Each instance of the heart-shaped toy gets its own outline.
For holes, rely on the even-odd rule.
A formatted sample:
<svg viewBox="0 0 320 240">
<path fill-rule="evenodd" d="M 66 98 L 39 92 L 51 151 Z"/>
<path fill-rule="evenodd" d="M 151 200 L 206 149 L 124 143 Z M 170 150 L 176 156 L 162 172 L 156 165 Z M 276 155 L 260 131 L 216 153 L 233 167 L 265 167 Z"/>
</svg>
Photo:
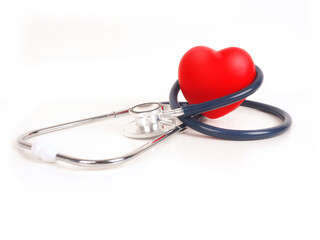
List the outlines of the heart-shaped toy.
<svg viewBox="0 0 320 240">
<path fill-rule="evenodd" d="M 188 103 L 195 104 L 219 98 L 238 91 L 247 86 L 254 80 L 255 74 L 255 65 L 250 55 L 242 49 L 234 47 L 227 48 L 219 51 L 203 46 L 199 46 L 193 48 L 186 52 L 180 61 L 178 75 L 180 87 L 182 92 Z M 244 101 L 244 99 L 240 101 L 224 107 L 204 113 L 205 116 L 212 119 L 221 117 L 234 110 Z"/>
</svg>

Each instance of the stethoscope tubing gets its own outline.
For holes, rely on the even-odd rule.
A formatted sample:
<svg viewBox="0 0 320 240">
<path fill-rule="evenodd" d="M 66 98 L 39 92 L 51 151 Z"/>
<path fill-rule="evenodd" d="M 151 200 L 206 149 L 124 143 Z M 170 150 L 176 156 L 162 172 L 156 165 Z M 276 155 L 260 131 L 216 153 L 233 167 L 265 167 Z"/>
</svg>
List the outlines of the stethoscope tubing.
<svg viewBox="0 0 320 240">
<path fill-rule="evenodd" d="M 263 74 L 260 68 L 256 65 L 256 75 L 253 82 L 247 87 L 239 91 L 229 95 L 203 103 L 181 106 L 178 101 L 178 94 L 180 90 L 179 82 L 177 80 L 170 91 L 169 100 L 171 109 L 182 108 L 184 115 L 178 118 L 188 127 L 209 136 L 222 139 L 229 140 L 243 141 L 252 140 L 259 140 L 274 137 L 279 135 L 286 131 L 292 125 L 292 120 L 289 114 L 282 109 L 262 103 L 246 100 L 240 105 L 243 106 L 259 110 L 263 112 L 268 113 L 278 118 L 283 122 L 279 125 L 274 127 L 254 130 L 237 130 L 220 128 L 204 123 L 193 117 L 205 112 L 220 108 L 242 100 L 252 94 L 261 86 L 263 79 Z"/>
</svg>

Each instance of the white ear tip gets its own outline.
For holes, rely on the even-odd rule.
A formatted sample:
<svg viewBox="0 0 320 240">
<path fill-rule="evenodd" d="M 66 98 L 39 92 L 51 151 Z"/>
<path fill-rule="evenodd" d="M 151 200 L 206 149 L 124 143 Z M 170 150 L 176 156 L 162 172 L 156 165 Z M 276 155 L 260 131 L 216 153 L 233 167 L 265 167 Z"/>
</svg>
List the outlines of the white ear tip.
<svg viewBox="0 0 320 240">
<path fill-rule="evenodd" d="M 47 162 L 51 162 L 51 163 L 56 161 L 56 156 L 58 153 L 58 152 L 57 148 L 50 144 L 45 143 L 40 141 L 33 144 L 32 145 L 31 150 L 33 154 L 42 160 Z"/>
</svg>

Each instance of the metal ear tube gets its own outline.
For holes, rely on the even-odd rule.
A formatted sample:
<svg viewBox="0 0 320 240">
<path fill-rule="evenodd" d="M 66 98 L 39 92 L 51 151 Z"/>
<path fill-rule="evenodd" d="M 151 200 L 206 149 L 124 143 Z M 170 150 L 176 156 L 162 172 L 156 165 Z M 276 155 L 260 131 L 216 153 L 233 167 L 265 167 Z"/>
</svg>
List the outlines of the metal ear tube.
<svg viewBox="0 0 320 240">
<path fill-rule="evenodd" d="M 88 167 L 103 167 L 111 165 L 123 163 L 137 156 L 147 150 L 155 146 L 159 143 L 176 134 L 185 130 L 186 128 L 184 124 L 176 125 L 170 125 L 170 129 L 167 131 L 151 131 L 151 133 L 157 132 L 158 137 L 154 138 L 133 151 L 117 157 L 102 159 L 85 159 L 72 156 L 58 152 L 55 146 L 40 141 L 32 144 L 28 140 L 37 136 L 52 133 L 52 132 L 64 130 L 69 128 L 81 126 L 87 124 L 94 123 L 98 121 L 116 118 L 129 115 L 130 108 L 125 110 L 117 111 L 106 114 L 57 125 L 35 130 L 25 133 L 18 137 L 17 142 L 19 146 L 25 149 L 32 150 L 32 153 L 38 158 L 46 162 L 52 162 L 60 161 L 79 166 Z M 150 139 L 149 131 L 146 131 L 145 137 Z M 142 124 L 145 120 L 139 118 L 138 122 Z M 156 104 L 162 105 L 160 102 Z M 145 130 L 149 128 L 141 128 Z"/>
</svg>

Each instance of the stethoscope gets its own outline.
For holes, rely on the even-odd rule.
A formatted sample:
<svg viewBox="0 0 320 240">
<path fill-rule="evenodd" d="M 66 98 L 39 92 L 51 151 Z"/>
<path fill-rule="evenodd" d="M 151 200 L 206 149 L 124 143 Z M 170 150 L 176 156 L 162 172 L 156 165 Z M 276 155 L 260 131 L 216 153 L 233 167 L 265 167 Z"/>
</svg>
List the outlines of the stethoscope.
<svg viewBox="0 0 320 240">
<path fill-rule="evenodd" d="M 273 106 L 253 101 L 246 100 L 242 102 L 241 106 L 256 109 L 269 114 L 273 115 L 281 120 L 281 124 L 274 127 L 255 130 L 234 130 L 221 128 L 206 124 L 202 120 L 202 113 L 226 106 L 244 99 L 255 92 L 261 86 L 263 79 L 263 74 L 260 68 L 255 65 L 256 75 L 253 81 L 250 85 L 235 93 L 213 100 L 197 104 L 190 104 L 178 101 L 178 94 L 180 90 L 179 81 L 175 82 L 170 92 L 169 102 L 153 102 L 140 104 L 128 109 L 112 112 L 108 114 L 93 117 L 44 128 L 28 132 L 21 135 L 17 140 L 19 146 L 23 148 L 31 150 L 34 155 L 40 159 L 47 162 L 52 162 L 61 161 L 75 165 L 87 167 L 94 166 L 106 166 L 114 164 L 124 163 L 172 136 L 181 132 L 185 131 L 188 127 L 194 130 L 209 136 L 229 140 L 256 140 L 269 138 L 277 136 L 283 133 L 291 126 L 292 120 L 289 114 L 283 110 Z M 152 140 L 131 152 L 118 157 L 98 160 L 78 158 L 58 152 L 56 147 L 41 141 L 33 143 L 26 141 L 32 138 L 41 135 L 107 119 L 124 116 L 129 114 L 135 119 L 125 126 L 123 130 L 124 134 L 131 138 L 143 138 Z M 167 109 L 169 104 L 171 109 Z"/>
</svg>

